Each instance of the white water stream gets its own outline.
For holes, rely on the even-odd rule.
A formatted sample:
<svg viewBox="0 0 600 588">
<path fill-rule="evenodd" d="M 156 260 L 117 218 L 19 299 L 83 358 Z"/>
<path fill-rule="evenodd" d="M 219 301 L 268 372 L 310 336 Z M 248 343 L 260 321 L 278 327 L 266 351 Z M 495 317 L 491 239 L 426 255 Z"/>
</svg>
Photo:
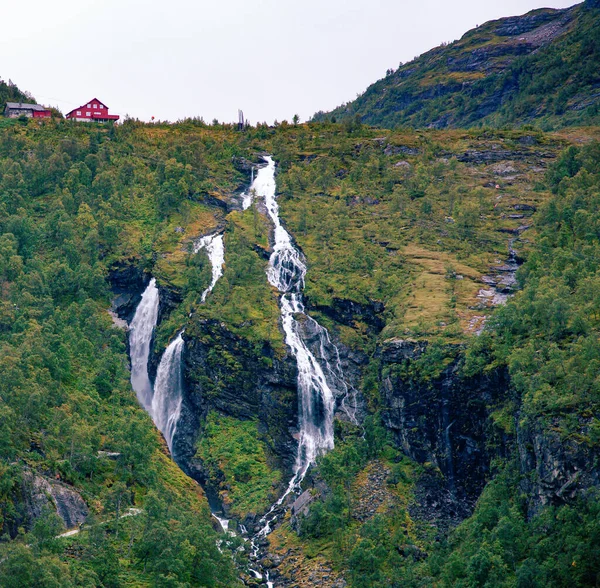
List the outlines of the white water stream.
<svg viewBox="0 0 600 588">
<path fill-rule="evenodd" d="M 267 166 L 259 170 L 253 188 L 257 195 L 263 197 L 268 214 L 274 224 L 274 244 L 267 271 L 268 281 L 282 293 L 280 302 L 282 323 L 286 342 L 296 359 L 298 370 L 299 426 L 299 444 L 292 483 L 295 487 L 301 482 L 308 468 L 318 455 L 332 449 L 334 445 L 333 420 L 335 405 L 334 385 L 339 376 L 335 374 L 326 358 L 325 348 L 334 348 L 339 364 L 339 356 L 325 329 L 306 315 L 302 294 L 307 269 L 303 256 L 293 243 L 290 235 L 282 225 L 279 216 L 279 207 L 275 197 L 275 164 L 271 157 L 266 157 Z M 314 333 L 318 338 L 321 351 L 321 364 L 303 339 L 298 316 L 310 321 Z"/>
<path fill-rule="evenodd" d="M 183 386 L 182 373 L 182 354 L 184 346 L 182 331 L 168 346 L 162 356 L 157 372 L 154 387 L 154 393 L 150 413 L 158 429 L 162 432 L 170 451 L 172 448 L 172 443 L 181 411 Z"/>
<path fill-rule="evenodd" d="M 246 193 L 245 191 L 242 195 L 242 210 L 247 210 L 251 205 L 255 196 L 253 188 L 254 180 L 254 167 L 252 167 L 251 172 L 251 183 L 250 187 Z"/>
<path fill-rule="evenodd" d="M 344 380 L 341 368 L 339 353 L 326 330 L 306 314 L 302 293 L 307 268 L 303 255 L 294 245 L 290 235 L 283 226 L 279 217 L 279 207 L 276 199 L 275 164 L 271 157 L 264 157 L 268 165 L 259 170 L 249 192 L 264 199 L 265 207 L 274 227 L 274 244 L 267 271 L 268 281 L 281 292 L 280 304 L 282 325 L 285 335 L 285 340 L 297 362 L 298 374 L 297 380 L 299 412 L 299 441 L 294 472 L 285 492 L 259 522 L 260 529 L 252 539 L 252 550 L 254 558 L 258 556 L 259 547 L 258 542 L 269 534 L 283 504 L 289 494 L 299 489 L 309 467 L 319 455 L 334 448 L 333 418 L 335 407 L 335 390 L 341 391 L 345 399 L 350 391 Z M 311 339 L 319 342 L 319 360 L 315 356 L 304 339 L 299 318 L 310 325 L 312 332 Z M 355 423 L 354 411 L 345 408 L 342 400 L 342 407 Z M 273 585 L 266 574 L 267 586 Z"/>
<path fill-rule="evenodd" d="M 223 235 L 219 233 L 214 234 L 202 237 L 194 244 L 194 253 L 197 253 L 203 249 L 205 249 L 211 263 L 212 271 L 212 277 L 210 285 L 203 291 L 200 301 L 205 302 L 207 297 L 223 274 L 224 258 L 225 255 Z"/>
<path fill-rule="evenodd" d="M 130 357 L 131 365 L 131 383 L 141 405 L 150 413 L 153 393 L 148 373 L 148 360 L 153 332 L 158 318 L 159 296 L 156 281 L 153 277 L 143 294 L 129 328 Z"/>
<path fill-rule="evenodd" d="M 327 331 L 306 313 L 302 295 L 307 267 L 302 254 L 293 244 L 291 237 L 281 223 L 276 199 L 275 164 L 271 157 L 264 157 L 267 165 L 259 169 L 247 194 L 243 194 L 243 208 L 247 210 L 255 197 L 261 197 L 274 227 L 274 244 L 267 271 L 268 282 L 281 292 L 280 304 L 282 324 L 286 342 L 297 362 L 298 412 L 299 441 L 293 475 L 285 492 L 259 522 L 259 530 L 251 539 L 253 558 L 258 556 L 260 540 L 269 534 L 285 500 L 289 494 L 298 491 L 309 467 L 319 455 L 334 448 L 333 421 L 336 393 L 342 396 L 341 407 L 355 423 L 354 409 L 346 406 L 346 401 L 352 392 L 344 381 L 338 349 L 332 342 Z M 147 366 L 152 335 L 158 316 L 158 290 L 153 279 L 144 293 L 130 328 L 130 349 L 132 364 L 132 384 L 140 402 L 147 410 L 171 447 L 181 410 L 182 384 L 181 361 L 184 345 L 181 332 L 169 345 L 161 358 L 153 391 L 148 377 Z M 223 273 L 224 251 L 222 234 L 214 234 L 200 238 L 195 244 L 194 253 L 205 248 L 212 266 L 212 278 L 210 286 L 201 294 L 203 303 Z M 215 515 L 225 533 L 228 529 L 228 520 Z M 311 345 L 304 340 L 307 326 L 311 329 Z M 266 586 L 272 588 L 273 584 L 265 571 Z M 262 579 L 261 572 L 251 569 L 254 576 Z M 318 357 L 311 350 L 312 346 Z"/>
</svg>

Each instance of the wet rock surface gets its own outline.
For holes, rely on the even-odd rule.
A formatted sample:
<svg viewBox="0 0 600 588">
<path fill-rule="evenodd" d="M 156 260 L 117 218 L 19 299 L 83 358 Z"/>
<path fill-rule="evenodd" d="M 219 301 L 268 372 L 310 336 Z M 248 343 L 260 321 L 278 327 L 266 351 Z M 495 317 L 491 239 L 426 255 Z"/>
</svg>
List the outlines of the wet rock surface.
<svg viewBox="0 0 600 588">
<path fill-rule="evenodd" d="M 150 280 L 150 275 L 144 272 L 139 264 L 139 260 L 133 259 L 118 263 L 112 266 L 108 274 L 108 278 L 114 297 L 111 305 L 111 309 L 120 319 L 130 322 L 140 301 L 143 292 Z"/>
<path fill-rule="evenodd" d="M 363 367 L 368 363 L 368 357 L 363 353 L 349 349 L 336 339 L 334 342 L 334 334 L 328 333 L 329 339 L 324 342 L 321 337 L 322 329 L 314 320 L 306 316 L 298 316 L 298 327 L 303 340 L 314 356 L 324 368 L 328 382 L 332 388 L 336 403 L 335 409 L 337 417 L 346 420 L 362 422 L 366 414 L 364 397 L 359 390 L 359 384 Z"/>
<path fill-rule="evenodd" d="M 222 323 L 212 320 L 200 320 L 192 331 L 184 334 L 186 344 L 184 358 L 184 371 L 186 384 L 181 415 L 173 445 L 174 456 L 184 470 L 202 483 L 206 482 L 201 463 L 195 459 L 195 443 L 206 415 L 210 409 L 238 419 L 257 418 L 270 450 L 286 471 L 290 470 L 294 462 L 296 447 L 295 435 L 297 423 L 296 376 L 296 363 L 287 356 L 279 358 L 267 343 L 259 350 L 248 341 L 229 331 Z"/>
</svg>

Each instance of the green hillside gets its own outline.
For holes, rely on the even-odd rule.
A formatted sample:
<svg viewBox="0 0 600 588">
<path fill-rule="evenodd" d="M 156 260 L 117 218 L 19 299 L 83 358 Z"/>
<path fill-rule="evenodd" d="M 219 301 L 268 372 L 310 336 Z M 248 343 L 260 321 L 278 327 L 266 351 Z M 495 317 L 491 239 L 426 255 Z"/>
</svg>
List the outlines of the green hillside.
<svg viewBox="0 0 600 588">
<path fill-rule="evenodd" d="M 283 221 L 307 259 L 306 296 L 310 314 L 327 327 L 346 358 L 348 374 L 365 402 L 361 426 L 336 419 L 336 446 L 304 480 L 312 501 L 309 512 L 284 515 L 261 549 L 261 565 L 279 585 L 370 586 L 594 586 L 599 574 L 597 505 L 599 436 L 597 275 L 598 271 L 598 129 L 581 128 L 555 133 L 527 130 L 384 131 L 356 123 L 259 126 L 240 133 L 228 126 L 187 121 L 174 125 L 81 125 L 60 121 L 17 124 L 0 130 L 0 520 L 0 586 L 238 586 L 240 575 L 252 586 L 247 570 L 249 547 L 238 537 L 220 552 L 203 491 L 169 459 L 166 446 L 130 389 L 125 331 L 108 313 L 112 298 L 110 277 L 124 268 L 154 274 L 172 306 L 157 330 L 156 354 L 184 327 L 193 364 L 185 368 L 190 397 L 199 409 L 194 460 L 235 521 L 250 526 L 286 488 L 295 446 L 294 375 L 279 322 L 278 297 L 265 278 L 271 227 L 260 204 L 241 212 L 235 202 L 250 180 L 247 162 L 260 163 L 260 153 L 272 153 L 278 163 L 278 197 Z M 520 292 L 504 307 L 495 310 L 480 292 L 514 248 L 525 262 L 518 275 Z M 204 305 L 199 298 L 209 279 L 206 256 L 192 254 L 191 241 L 220 227 L 225 230 L 225 273 Z M 56 539 L 65 526 L 47 492 L 58 492 L 90 511 L 80 534 Z M 437 446 L 439 405 L 453 410 L 450 446 Z M 403 405 L 418 411 L 413 425 L 399 424 Z M 209 350 L 203 364 L 197 346 Z M 452 454 L 453 468 L 448 470 L 446 450 Z"/>
<path fill-rule="evenodd" d="M 485 125 L 500 127 L 534 124 L 545 129 L 558 128 L 569 125 L 599 124 L 600 118 L 600 5 L 594 0 L 587 1 L 565 10 L 540 9 L 519 17 L 504 18 L 486 23 L 468 32 L 458 41 L 438 47 L 388 73 L 386 77 L 369 86 L 360 96 L 328 113 L 320 112 L 314 115 L 313 120 L 353 120 L 358 116 L 363 123 L 389 128 L 403 127 L 460 128 Z"/>
</svg>

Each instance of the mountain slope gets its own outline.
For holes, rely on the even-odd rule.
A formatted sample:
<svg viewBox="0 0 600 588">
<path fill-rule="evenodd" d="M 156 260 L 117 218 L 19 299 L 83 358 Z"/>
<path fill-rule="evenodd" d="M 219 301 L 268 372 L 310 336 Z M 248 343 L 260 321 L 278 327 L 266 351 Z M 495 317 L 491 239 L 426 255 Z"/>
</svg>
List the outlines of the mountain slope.
<svg viewBox="0 0 600 588">
<path fill-rule="evenodd" d="M 248 575 L 251 537 L 266 509 L 282 494 L 290 478 L 298 443 L 297 368 L 282 331 L 279 295 L 265 275 L 273 248 L 273 226 L 261 197 L 243 211 L 241 195 L 266 152 L 277 161 L 276 187 L 281 221 L 306 260 L 306 320 L 296 319 L 301 335 L 319 360 L 330 358 L 309 317 L 319 321 L 336 344 L 357 423 L 339 403 L 335 421 L 335 448 L 310 469 L 300 497 L 290 496 L 250 565 L 268 571 L 275 586 L 383 587 L 396 586 L 593 586 L 598 573 L 599 406 L 600 316 L 596 292 L 600 283 L 598 128 L 547 133 L 529 130 L 466 130 L 384 131 L 359 124 L 260 125 L 237 133 L 232 126 L 189 121 L 173 124 L 78 125 L 62 120 L 16 122 L 0 132 L 0 374 L 0 586 L 208 586 L 265 585 Z M 127 334 L 114 314 L 129 322 L 151 275 L 161 294 L 148 368 L 152 378 L 166 344 L 185 330 L 182 405 L 171 454 L 183 470 L 204 486 L 207 495 L 175 466 L 150 419 L 137 402 L 129 381 Z M 204 301 L 212 270 L 206 250 L 194 250 L 199 237 L 221 232 L 225 249 L 223 275 Z M 214 510 L 222 510 L 239 536 L 230 539 L 213 531 L 206 496 Z M 504 309 L 493 309 L 494 300 L 518 289 L 514 273 L 525 258 L 518 280 L 522 289 Z M 81 521 L 90 512 L 81 533 L 57 540 L 54 536 Z"/>
<path fill-rule="evenodd" d="M 600 75 L 597 70 L 600 63 L 600 4 L 595 0 L 588 1 L 565 10 L 539 9 L 522 16 L 491 21 L 468 32 L 459 41 L 438 47 L 403 65 L 372 85 L 355 100 L 339 107 L 329 113 L 318 112 L 313 119 L 317 121 L 334 118 L 339 121 L 359 117 L 362 122 L 389 128 L 401 126 L 443 128 L 485 125 L 506 126 L 536 123 L 548 128 L 576 124 L 594 124 L 600 120 Z"/>
</svg>

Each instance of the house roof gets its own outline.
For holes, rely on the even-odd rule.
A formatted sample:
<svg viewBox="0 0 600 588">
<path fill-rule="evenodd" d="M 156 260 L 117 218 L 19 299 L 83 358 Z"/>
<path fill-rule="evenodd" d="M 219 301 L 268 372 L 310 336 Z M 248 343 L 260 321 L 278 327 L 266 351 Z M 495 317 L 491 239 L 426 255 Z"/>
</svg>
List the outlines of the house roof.
<svg viewBox="0 0 600 588">
<path fill-rule="evenodd" d="M 74 109 L 67 113 L 65 116 L 68 116 L 75 112 L 75 111 L 85 109 L 87 108 L 87 104 L 95 103 L 99 103 L 104 108 L 108 110 L 109 108 L 105 103 L 95 98 L 92 99 L 86 102 L 81 106 Z"/>
<path fill-rule="evenodd" d="M 10 102 L 6 102 L 6 108 L 17 109 L 22 109 L 40 111 L 44 111 L 49 110 L 43 106 L 38 104 L 22 103 Z"/>
</svg>

